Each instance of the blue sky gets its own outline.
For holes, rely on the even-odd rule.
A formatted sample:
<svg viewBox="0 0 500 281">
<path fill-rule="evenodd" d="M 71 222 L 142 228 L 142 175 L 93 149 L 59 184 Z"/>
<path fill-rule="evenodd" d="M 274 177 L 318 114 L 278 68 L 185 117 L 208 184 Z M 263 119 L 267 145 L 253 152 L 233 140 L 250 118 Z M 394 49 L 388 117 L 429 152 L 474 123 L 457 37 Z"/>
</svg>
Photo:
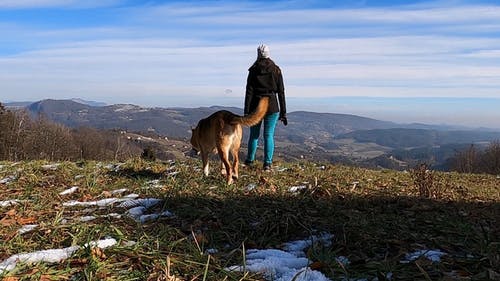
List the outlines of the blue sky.
<svg viewBox="0 0 500 281">
<path fill-rule="evenodd" d="M 147 106 L 185 106 L 226 105 L 242 107 L 248 66 L 255 60 L 257 46 L 263 42 L 270 46 L 271 56 L 283 70 L 290 111 L 301 110 L 348 113 L 401 122 L 449 123 L 500 128 L 500 52 L 500 1 L 374 1 L 223 1 L 53 0 L 0 0 L 0 101 L 78 98 L 114 103 L 131 103 Z"/>
</svg>

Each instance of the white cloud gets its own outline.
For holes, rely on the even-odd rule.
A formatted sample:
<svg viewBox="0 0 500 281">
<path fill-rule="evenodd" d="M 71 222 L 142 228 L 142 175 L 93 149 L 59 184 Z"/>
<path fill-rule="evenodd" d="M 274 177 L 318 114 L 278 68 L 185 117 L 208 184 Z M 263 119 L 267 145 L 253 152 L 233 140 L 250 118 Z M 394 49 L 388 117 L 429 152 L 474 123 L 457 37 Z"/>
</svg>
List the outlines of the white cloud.
<svg viewBox="0 0 500 281">
<path fill-rule="evenodd" d="M 43 94 L 85 92 L 99 95 L 113 93 L 124 98 L 133 96 L 133 91 L 154 95 L 201 94 L 213 96 L 220 94 L 229 87 L 239 94 L 243 91 L 248 67 L 255 58 L 255 45 L 207 46 L 202 42 L 166 40 L 112 40 L 72 43 L 0 59 L 1 92 L 6 93 L 29 93 L 40 92 L 47 87 Z M 300 97 L 307 93 L 318 97 L 355 95 L 370 96 L 460 96 L 493 97 L 500 86 L 500 67 L 496 65 L 476 65 L 474 60 L 469 61 L 461 52 L 473 45 L 474 41 L 457 38 L 416 37 L 387 37 L 380 38 L 332 39 L 277 43 L 271 46 L 271 55 L 283 69 L 288 95 Z M 483 47 L 493 45 L 496 40 L 482 40 Z M 419 46 L 417 42 L 426 42 Z"/>
<path fill-rule="evenodd" d="M 113 5 L 117 3 L 121 2 L 121 0 L 88 0 L 84 1 L 78 0 L 0 0 L 0 9 L 16 9 L 39 8 L 48 8 L 61 7 L 66 8 L 70 7 L 77 8 L 102 7 Z"/>
<path fill-rule="evenodd" d="M 286 2 L 278 2 L 273 5 L 250 5 L 246 3 L 235 4 L 222 2 L 218 6 L 217 2 L 199 2 L 195 5 L 191 2 L 184 4 L 168 4 L 138 9 L 136 14 L 139 18 L 150 21 L 162 22 L 174 20 L 181 20 L 185 22 L 222 25 L 229 24 L 236 26 L 268 27 L 277 26 L 294 26 L 338 23 L 359 25 L 369 23 L 410 24 L 419 25 L 424 24 L 469 23 L 478 23 L 499 22 L 500 6 L 490 5 L 433 6 L 400 6 L 384 8 L 364 8 L 352 9 L 334 8 L 326 9 L 294 8 Z"/>
</svg>

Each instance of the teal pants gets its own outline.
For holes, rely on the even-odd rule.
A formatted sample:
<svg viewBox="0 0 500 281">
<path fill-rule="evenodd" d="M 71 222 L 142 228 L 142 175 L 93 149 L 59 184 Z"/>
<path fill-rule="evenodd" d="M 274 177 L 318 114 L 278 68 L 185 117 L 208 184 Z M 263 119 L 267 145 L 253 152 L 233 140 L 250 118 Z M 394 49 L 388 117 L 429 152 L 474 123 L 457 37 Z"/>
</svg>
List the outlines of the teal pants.
<svg viewBox="0 0 500 281">
<path fill-rule="evenodd" d="M 248 162 L 253 162 L 255 159 L 258 144 L 258 140 L 260 135 L 261 124 L 264 123 L 264 135 L 263 133 L 264 141 L 264 164 L 272 164 L 273 157 L 274 151 L 274 133 L 277 122 L 279 117 L 279 113 L 268 113 L 264 118 L 262 123 L 262 121 L 255 125 L 250 128 L 250 134 L 248 144 L 248 152 L 246 160 Z"/>
</svg>

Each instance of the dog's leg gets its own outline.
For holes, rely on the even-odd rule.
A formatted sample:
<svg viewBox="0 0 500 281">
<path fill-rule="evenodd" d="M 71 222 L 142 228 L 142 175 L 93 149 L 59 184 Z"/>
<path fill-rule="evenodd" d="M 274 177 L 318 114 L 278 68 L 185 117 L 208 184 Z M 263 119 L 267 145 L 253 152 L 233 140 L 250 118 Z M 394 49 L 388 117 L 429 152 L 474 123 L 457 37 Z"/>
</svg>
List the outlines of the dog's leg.
<svg viewBox="0 0 500 281">
<path fill-rule="evenodd" d="M 208 153 L 204 152 L 201 153 L 201 154 L 203 166 L 204 175 L 207 176 L 209 175 L 209 163 L 208 161 L 209 157 Z"/>
<path fill-rule="evenodd" d="M 232 170 L 229 161 L 229 154 L 228 150 L 223 149 L 219 148 L 218 151 L 220 158 L 225 167 L 226 171 L 227 184 L 229 185 L 233 183 L 232 172 Z"/>
<path fill-rule="evenodd" d="M 231 152 L 233 159 L 233 163 L 232 167 L 233 173 L 232 177 L 235 179 L 238 179 L 239 175 L 239 154 L 238 156 L 239 149 L 239 145 L 235 145 L 231 150 Z"/>
<path fill-rule="evenodd" d="M 227 174 L 224 163 L 223 162 L 222 160 L 221 163 L 221 174 L 225 176 Z"/>
</svg>

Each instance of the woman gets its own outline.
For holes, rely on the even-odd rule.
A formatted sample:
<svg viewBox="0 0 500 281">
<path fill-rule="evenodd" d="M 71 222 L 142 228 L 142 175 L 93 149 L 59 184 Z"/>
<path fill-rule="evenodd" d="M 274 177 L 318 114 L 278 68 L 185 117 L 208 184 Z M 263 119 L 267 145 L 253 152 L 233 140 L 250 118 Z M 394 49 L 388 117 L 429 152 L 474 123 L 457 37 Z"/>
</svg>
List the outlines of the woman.
<svg viewBox="0 0 500 281">
<path fill-rule="evenodd" d="M 270 58 L 270 51 L 268 46 L 264 45 L 260 45 L 257 49 L 257 59 L 249 69 L 247 80 L 244 111 L 245 115 L 249 114 L 254 111 L 258 104 L 260 98 L 264 96 L 269 96 L 269 106 L 266 114 L 263 120 L 264 126 L 264 160 L 263 169 L 270 172 L 272 163 L 274 150 L 274 131 L 278 120 L 281 120 L 285 126 L 287 125 L 285 97 L 283 80 L 281 70 Z M 250 134 L 248 144 L 248 152 L 245 163 L 247 165 L 252 165 L 255 158 L 262 121 L 250 129 Z"/>
</svg>

